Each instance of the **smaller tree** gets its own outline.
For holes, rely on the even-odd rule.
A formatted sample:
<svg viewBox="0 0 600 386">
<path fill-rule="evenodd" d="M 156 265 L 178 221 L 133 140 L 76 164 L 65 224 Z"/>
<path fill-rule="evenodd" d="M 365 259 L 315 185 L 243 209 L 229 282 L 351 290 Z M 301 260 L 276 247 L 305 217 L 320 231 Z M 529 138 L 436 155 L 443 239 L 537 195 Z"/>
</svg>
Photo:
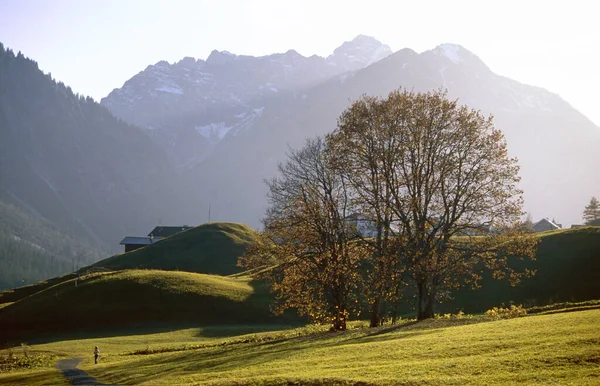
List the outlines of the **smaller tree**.
<svg viewBox="0 0 600 386">
<path fill-rule="evenodd" d="M 600 221 L 600 203 L 596 197 L 592 197 L 589 203 L 585 208 L 583 212 L 583 218 L 586 225 L 593 225 L 599 221 Z"/>
<path fill-rule="evenodd" d="M 331 325 L 333 330 L 345 330 L 347 320 L 351 312 L 356 310 L 361 279 L 360 260 L 364 253 L 362 244 L 353 242 L 353 235 L 346 223 L 346 213 L 349 203 L 349 197 L 346 181 L 332 169 L 326 143 L 321 138 L 309 139 L 301 150 L 290 150 L 287 161 L 279 165 L 279 176 L 268 181 L 270 207 L 264 220 L 264 230 L 259 241 L 248 250 L 245 258 L 239 259 L 240 266 L 263 269 L 263 275 L 271 284 L 271 288 L 276 296 L 276 312 L 280 313 L 289 308 L 294 308 L 314 321 Z"/>
</svg>

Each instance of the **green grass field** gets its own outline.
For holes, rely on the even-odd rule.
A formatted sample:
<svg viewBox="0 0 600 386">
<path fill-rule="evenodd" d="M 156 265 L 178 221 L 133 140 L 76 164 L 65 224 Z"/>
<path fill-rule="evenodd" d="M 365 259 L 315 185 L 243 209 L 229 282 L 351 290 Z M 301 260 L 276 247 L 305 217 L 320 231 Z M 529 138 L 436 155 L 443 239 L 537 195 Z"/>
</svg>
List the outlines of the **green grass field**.
<svg viewBox="0 0 600 386">
<path fill-rule="evenodd" d="M 342 333 L 329 333 L 314 327 L 278 331 L 260 332 L 261 326 L 253 326 L 256 330 L 250 335 L 250 326 L 195 328 L 163 333 L 129 334 L 124 336 L 71 340 L 29 346 L 30 354 L 51 354 L 57 357 L 86 357 L 79 367 L 105 384 L 186 385 L 454 385 L 536 384 L 595 385 L 600 384 L 600 309 L 531 316 L 508 320 L 486 321 L 483 317 L 403 323 L 397 326 L 385 326 L 377 329 L 359 328 Z M 50 368 L 0 373 L 0 384 L 60 384 L 59 372 Z M 95 366 L 90 353 L 96 344 L 102 349 L 101 363 Z M 137 350 L 160 353 L 146 355 L 130 355 Z"/>
</svg>

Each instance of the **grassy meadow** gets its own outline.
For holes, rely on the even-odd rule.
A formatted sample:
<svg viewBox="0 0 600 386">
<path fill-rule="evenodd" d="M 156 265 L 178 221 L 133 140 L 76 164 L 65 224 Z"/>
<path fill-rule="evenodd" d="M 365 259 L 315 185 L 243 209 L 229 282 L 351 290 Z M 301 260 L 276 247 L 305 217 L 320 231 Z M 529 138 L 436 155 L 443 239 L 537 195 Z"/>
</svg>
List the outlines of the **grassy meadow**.
<svg viewBox="0 0 600 386">
<path fill-rule="evenodd" d="M 29 345 L 30 355 L 41 354 L 63 357 L 86 357 L 79 367 L 105 384 L 186 385 L 383 385 L 545 384 L 595 385 L 600 383 L 600 308 L 582 311 L 557 313 L 491 321 L 483 316 L 429 320 L 419 323 L 404 321 L 398 325 L 370 329 L 361 323 L 354 323 L 349 331 L 342 333 L 331 333 L 320 327 L 288 328 L 284 326 L 242 326 L 191 328 L 168 332 L 142 333 L 108 337 L 84 338 Z M 59 384 L 58 371 L 51 367 L 0 373 L 0 384 Z M 100 364 L 94 366 L 91 351 L 96 344 L 102 351 Z"/>
<path fill-rule="evenodd" d="M 369 329 L 366 322 L 353 321 L 346 332 L 330 333 L 327 326 L 301 326 L 304 322 L 292 313 L 276 318 L 270 312 L 271 295 L 264 282 L 254 280 L 252 272 L 240 272 L 234 263 L 254 238 L 253 230 L 239 224 L 213 223 L 191 229 L 139 250 L 112 257 L 96 264 L 110 271 L 87 274 L 86 270 L 0 293 L 0 385 L 60 385 L 69 383 L 54 366 L 59 359 L 84 358 L 79 367 L 104 384 L 141 385 L 476 385 L 525 384 L 600 385 L 600 299 L 600 285 L 596 275 L 600 269 L 600 226 L 544 233 L 541 237 L 535 261 L 522 263 L 537 270 L 536 276 L 515 287 L 484 277 L 481 291 L 460 291 L 453 300 L 437 308 L 441 314 L 463 310 L 476 316 L 450 315 L 418 323 L 404 318 L 398 325 Z M 511 302 L 532 306 L 525 317 L 497 320 L 481 314 L 484 310 Z M 93 347 L 100 346 L 101 358 L 99 365 L 93 365 Z M 411 304 L 407 304 L 404 317 L 410 316 Z"/>
</svg>

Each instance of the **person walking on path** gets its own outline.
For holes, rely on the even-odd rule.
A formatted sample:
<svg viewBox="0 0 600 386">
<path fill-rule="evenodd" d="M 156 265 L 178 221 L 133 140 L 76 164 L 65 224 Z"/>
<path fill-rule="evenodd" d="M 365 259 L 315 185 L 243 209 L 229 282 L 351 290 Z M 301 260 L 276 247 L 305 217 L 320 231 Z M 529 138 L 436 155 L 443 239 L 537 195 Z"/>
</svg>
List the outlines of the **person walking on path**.
<svg viewBox="0 0 600 386">
<path fill-rule="evenodd" d="M 98 347 L 99 346 L 95 346 L 94 353 L 95 364 L 99 363 L 98 362 L 98 359 L 100 351 Z"/>
</svg>

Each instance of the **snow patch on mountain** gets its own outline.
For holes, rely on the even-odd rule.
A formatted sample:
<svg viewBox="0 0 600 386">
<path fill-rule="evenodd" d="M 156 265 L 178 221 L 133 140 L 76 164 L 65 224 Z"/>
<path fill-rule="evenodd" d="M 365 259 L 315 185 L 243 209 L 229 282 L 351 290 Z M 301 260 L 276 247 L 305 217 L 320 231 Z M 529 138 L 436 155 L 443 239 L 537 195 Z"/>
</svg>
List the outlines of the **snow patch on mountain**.
<svg viewBox="0 0 600 386">
<path fill-rule="evenodd" d="M 181 88 L 172 86 L 165 86 L 167 85 L 156 88 L 155 89 L 156 91 L 160 91 L 168 93 L 183 95 L 183 91 Z"/>
<path fill-rule="evenodd" d="M 234 115 L 239 120 L 231 125 L 224 122 L 215 122 L 201 126 L 197 126 L 194 128 L 197 133 L 207 139 L 213 146 L 221 140 L 230 132 L 234 135 L 236 135 L 240 132 L 249 129 L 252 125 L 254 120 L 262 115 L 264 107 L 254 108 L 248 111 Z"/>
<path fill-rule="evenodd" d="M 232 131 L 232 135 L 235 136 L 242 132 L 247 131 L 253 127 L 255 123 L 256 119 L 261 117 L 265 108 L 264 106 L 258 108 L 254 108 L 250 111 L 243 115 L 242 118 L 234 128 Z"/>
<path fill-rule="evenodd" d="M 227 126 L 225 122 L 218 122 L 214 123 L 211 123 L 207 125 L 195 127 L 195 130 L 202 136 L 209 140 L 209 142 L 213 145 L 221 140 L 232 128 L 231 126 Z"/>
</svg>

